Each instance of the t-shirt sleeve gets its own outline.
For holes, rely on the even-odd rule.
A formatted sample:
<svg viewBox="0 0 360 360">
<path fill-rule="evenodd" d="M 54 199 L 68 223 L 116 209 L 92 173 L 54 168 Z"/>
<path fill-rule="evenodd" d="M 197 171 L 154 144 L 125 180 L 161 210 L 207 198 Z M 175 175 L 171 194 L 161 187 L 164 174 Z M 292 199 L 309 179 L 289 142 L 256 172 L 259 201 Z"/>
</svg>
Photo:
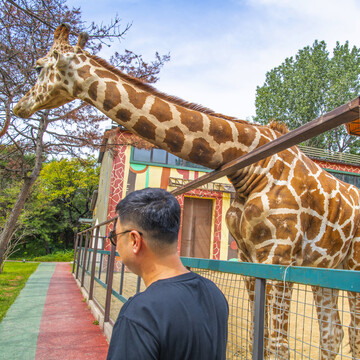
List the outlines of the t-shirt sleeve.
<svg viewBox="0 0 360 360">
<path fill-rule="evenodd" d="M 116 322 L 114 326 L 113 332 L 108 351 L 107 360 L 137 360 L 142 359 L 147 360 L 158 359 L 158 343 L 154 336 L 140 325 L 130 320 L 124 316 L 121 316 Z"/>
</svg>

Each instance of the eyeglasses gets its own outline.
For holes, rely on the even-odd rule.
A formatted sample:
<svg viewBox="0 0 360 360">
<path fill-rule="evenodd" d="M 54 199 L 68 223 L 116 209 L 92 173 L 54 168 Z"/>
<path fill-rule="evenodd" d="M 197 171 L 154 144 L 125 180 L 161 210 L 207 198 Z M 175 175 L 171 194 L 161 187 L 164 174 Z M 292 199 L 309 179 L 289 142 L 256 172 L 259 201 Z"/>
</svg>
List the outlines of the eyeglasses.
<svg viewBox="0 0 360 360">
<path fill-rule="evenodd" d="M 128 230 L 122 231 L 124 232 L 116 233 L 116 221 L 115 219 L 113 230 L 110 231 L 108 236 L 111 243 L 115 246 L 117 245 L 117 241 L 116 241 L 117 236 L 120 236 L 130 232 L 134 230 L 135 229 Z M 142 232 L 135 230 L 141 235 L 139 236 L 143 236 Z"/>
</svg>

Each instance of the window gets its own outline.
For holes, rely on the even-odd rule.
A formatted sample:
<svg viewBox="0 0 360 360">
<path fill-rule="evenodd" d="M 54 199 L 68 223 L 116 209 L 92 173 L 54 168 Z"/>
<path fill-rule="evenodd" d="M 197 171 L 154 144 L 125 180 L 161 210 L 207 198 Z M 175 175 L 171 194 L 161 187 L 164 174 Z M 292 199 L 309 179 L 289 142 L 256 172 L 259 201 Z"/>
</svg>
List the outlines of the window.
<svg viewBox="0 0 360 360">
<path fill-rule="evenodd" d="M 188 168 L 194 170 L 209 171 L 210 169 L 200 165 L 192 163 L 188 161 L 182 159 L 164 150 L 160 149 L 154 149 L 148 150 L 144 149 L 140 149 L 133 147 L 132 156 L 131 161 L 133 162 L 150 163 L 154 165 L 159 164 L 171 167 L 180 168 Z"/>
</svg>

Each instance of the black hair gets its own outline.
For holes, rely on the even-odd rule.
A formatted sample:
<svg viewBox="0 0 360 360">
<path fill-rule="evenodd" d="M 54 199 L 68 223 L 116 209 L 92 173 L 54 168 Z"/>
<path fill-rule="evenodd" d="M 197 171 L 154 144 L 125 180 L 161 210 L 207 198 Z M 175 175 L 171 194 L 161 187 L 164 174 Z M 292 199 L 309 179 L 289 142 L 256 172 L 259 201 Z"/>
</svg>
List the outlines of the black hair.
<svg viewBox="0 0 360 360">
<path fill-rule="evenodd" d="M 156 188 L 147 188 L 142 190 L 138 190 L 131 193 L 118 203 L 116 207 L 116 211 L 122 224 L 126 224 L 128 221 L 138 225 L 150 235 L 159 245 L 172 244 L 177 241 L 180 224 L 180 219 L 181 211 L 180 206 L 176 198 L 171 194 L 165 190 Z"/>
</svg>

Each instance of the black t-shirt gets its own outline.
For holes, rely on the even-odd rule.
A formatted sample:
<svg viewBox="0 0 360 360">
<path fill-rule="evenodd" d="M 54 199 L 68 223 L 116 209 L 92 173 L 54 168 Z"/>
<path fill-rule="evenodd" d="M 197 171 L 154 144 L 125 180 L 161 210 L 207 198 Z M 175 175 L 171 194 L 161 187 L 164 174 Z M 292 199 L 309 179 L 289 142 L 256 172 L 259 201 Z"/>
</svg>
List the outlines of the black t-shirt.
<svg viewBox="0 0 360 360">
<path fill-rule="evenodd" d="M 151 359 L 174 360 L 220 360 L 225 359 L 227 336 L 228 304 L 223 294 L 213 282 L 194 273 L 190 272 L 171 278 L 157 281 L 152 284 L 143 292 L 136 295 L 128 300 L 123 306 L 114 327 L 108 353 L 107 360 L 146 360 Z"/>
</svg>

